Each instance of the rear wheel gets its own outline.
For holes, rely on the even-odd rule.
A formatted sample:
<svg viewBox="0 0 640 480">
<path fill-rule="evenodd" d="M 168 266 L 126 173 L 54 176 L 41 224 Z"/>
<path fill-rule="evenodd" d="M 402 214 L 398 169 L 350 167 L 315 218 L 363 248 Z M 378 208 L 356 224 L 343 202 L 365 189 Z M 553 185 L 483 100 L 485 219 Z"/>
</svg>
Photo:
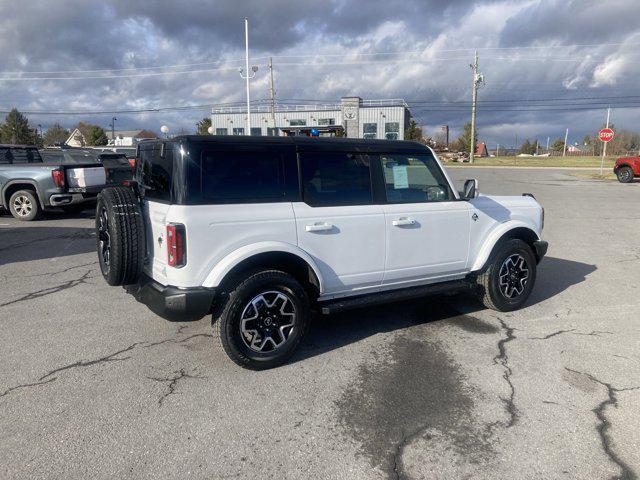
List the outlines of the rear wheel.
<svg viewBox="0 0 640 480">
<path fill-rule="evenodd" d="M 23 221 L 31 221 L 36 219 L 40 216 L 41 210 L 34 192 L 30 190 L 19 190 L 12 194 L 9 201 L 9 209 L 14 218 Z"/>
<path fill-rule="evenodd" d="M 619 168 L 616 172 L 617 177 L 620 183 L 629 183 L 633 181 L 634 175 L 632 168 L 627 166 L 624 166 Z"/>
<path fill-rule="evenodd" d="M 230 359 L 244 368 L 260 370 L 276 367 L 286 362 L 298 347 L 308 330 L 310 317 L 308 296 L 300 284 L 291 276 L 283 272 L 274 270 L 266 270 L 253 273 L 235 286 L 231 292 L 219 318 L 214 320 L 214 327 L 217 331 L 222 346 Z"/>
<path fill-rule="evenodd" d="M 533 288 L 536 277 L 536 259 L 529 245 L 520 239 L 509 239 L 499 244 L 492 254 L 488 268 L 478 279 L 480 301 L 488 308 L 499 311 L 511 311 L 521 308 L 528 298 Z"/>
<path fill-rule="evenodd" d="M 103 190 L 98 197 L 96 212 L 96 226 L 97 250 L 101 271 L 107 283 L 113 286 L 135 284 L 139 278 L 143 267 L 145 251 L 145 230 L 138 201 L 133 191 L 127 188 L 117 187 L 112 187 Z"/>
</svg>

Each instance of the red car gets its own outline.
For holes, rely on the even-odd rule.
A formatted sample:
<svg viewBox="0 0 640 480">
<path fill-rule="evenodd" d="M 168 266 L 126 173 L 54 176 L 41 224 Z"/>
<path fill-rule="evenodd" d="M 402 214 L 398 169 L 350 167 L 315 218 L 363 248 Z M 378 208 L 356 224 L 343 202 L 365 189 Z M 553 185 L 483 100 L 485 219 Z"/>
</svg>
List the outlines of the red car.
<svg viewBox="0 0 640 480">
<path fill-rule="evenodd" d="M 617 159 L 614 168 L 614 172 L 621 183 L 629 183 L 633 181 L 634 177 L 640 177 L 640 157 L 622 157 Z"/>
</svg>

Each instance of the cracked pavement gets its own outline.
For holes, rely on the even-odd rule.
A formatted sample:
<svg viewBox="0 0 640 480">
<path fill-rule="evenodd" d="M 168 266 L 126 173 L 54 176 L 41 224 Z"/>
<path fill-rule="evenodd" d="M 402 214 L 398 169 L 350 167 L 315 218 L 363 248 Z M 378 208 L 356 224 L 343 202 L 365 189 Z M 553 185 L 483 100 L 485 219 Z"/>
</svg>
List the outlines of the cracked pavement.
<svg viewBox="0 0 640 480">
<path fill-rule="evenodd" d="M 96 260 L 91 211 L 75 217 L 50 213 L 43 222 L 23 223 L 3 215 L 0 230 L 0 409 L 0 478 L 192 478 L 493 479 L 637 479 L 640 475 L 640 331 L 638 322 L 640 273 L 637 250 L 640 214 L 636 208 L 640 185 L 574 179 L 567 170 L 450 169 L 455 179 L 478 178 L 481 192 L 507 195 L 531 191 L 546 208 L 545 238 L 551 242 L 548 256 L 539 267 L 538 282 L 526 309 L 508 314 L 484 310 L 470 297 L 440 297 L 316 318 L 309 337 L 290 365 L 266 372 L 245 371 L 228 361 L 213 337 L 208 318 L 187 324 L 162 321 L 120 288 L 109 288 L 100 276 Z"/>
</svg>

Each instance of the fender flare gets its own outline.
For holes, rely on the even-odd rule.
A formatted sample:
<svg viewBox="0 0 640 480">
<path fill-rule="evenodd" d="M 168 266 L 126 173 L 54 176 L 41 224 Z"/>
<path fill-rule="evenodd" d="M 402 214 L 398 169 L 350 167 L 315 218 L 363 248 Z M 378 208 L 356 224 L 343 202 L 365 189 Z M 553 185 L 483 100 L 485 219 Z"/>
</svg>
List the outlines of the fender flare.
<svg viewBox="0 0 640 480">
<path fill-rule="evenodd" d="M 9 202 L 9 198 L 5 199 L 7 189 L 13 185 L 20 184 L 30 185 L 34 187 L 39 202 L 41 207 L 45 209 L 44 197 L 40 188 L 38 184 L 35 180 L 29 179 L 11 179 L 3 185 L 0 197 L 0 205 L 4 206 L 8 206 Z"/>
<path fill-rule="evenodd" d="M 635 175 L 635 171 L 633 167 L 630 163 L 621 163 L 619 164 L 614 166 L 614 173 L 618 171 L 619 169 L 623 167 L 627 167 L 631 168 Z"/>
<path fill-rule="evenodd" d="M 479 250 L 475 260 L 470 270 L 472 272 L 477 271 L 483 268 L 490 256 L 494 248 L 503 237 L 511 231 L 517 228 L 524 228 L 529 231 L 535 236 L 536 240 L 540 240 L 540 236 L 531 225 L 519 220 L 512 220 L 507 222 L 497 225 L 487 236 L 482 246 Z"/>
<path fill-rule="evenodd" d="M 295 245 L 284 242 L 272 241 L 264 241 L 243 246 L 229 253 L 225 257 L 215 264 L 215 267 L 208 274 L 202 285 L 203 287 L 212 288 L 219 286 L 226 276 L 231 270 L 242 262 L 252 257 L 263 253 L 280 252 L 293 254 L 305 262 L 313 271 L 318 280 L 320 293 L 324 293 L 324 281 L 319 268 L 313 258 L 303 250 Z"/>
</svg>

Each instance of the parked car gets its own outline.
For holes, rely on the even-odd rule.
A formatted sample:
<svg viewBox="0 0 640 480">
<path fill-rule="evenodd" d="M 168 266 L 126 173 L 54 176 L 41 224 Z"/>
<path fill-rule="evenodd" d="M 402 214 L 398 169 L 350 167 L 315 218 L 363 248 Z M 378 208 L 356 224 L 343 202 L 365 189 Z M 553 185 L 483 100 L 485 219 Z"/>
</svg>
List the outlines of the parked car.
<svg viewBox="0 0 640 480">
<path fill-rule="evenodd" d="M 182 136 L 171 140 L 158 140 L 141 145 L 135 179 L 138 188 L 107 188 L 99 195 L 96 218 L 97 250 L 102 275 L 110 285 L 121 285 L 160 316 L 172 320 L 196 320 L 211 312 L 221 345 L 231 359 L 245 368 L 262 369 L 282 364 L 298 348 L 308 328 L 311 310 L 327 314 L 346 309 L 460 290 L 474 290 L 487 307 L 502 311 L 518 309 L 525 303 L 535 285 L 537 265 L 546 253 L 547 243 L 541 239 L 545 211 L 532 196 L 479 196 L 477 180 L 469 180 L 460 194 L 431 149 L 415 142 L 326 138 Z"/>
<path fill-rule="evenodd" d="M 88 202 L 95 202 L 97 195 L 105 185 L 105 173 L 103 165 L 94 157 L 75 163 L 69 164 L 57 161 L 46 155 L 44 161 L 36 146 L 0 145 L 0 207 L 6 208 L 17 219 L 27 221 L 36 220 L 44 210 L 53 207 L 59 207 L 69 212 L 75 212 L 86 207 Z"/>
<path fill-rule="evenodd" d="M 640 177 L 640 157 L 622 157 L 617 159 L 614 167 L 614 171 L 620 183 L 631 183 L 635 177 Z"/>
<path fill-rule="evenodd" d="M 105 184 L 125 184 L 131 180 L 133 176 L 135 163 L 135 158 L 128 158 L 122 153 L 115 153 L 107 149 L 103 150 L 93 149 L 67 148 L 63 149 L 49 148 L 40 151 L 44 161 L 48 163 L 66 164 L 70 165 L 88 163 L 99 163 L 103 165 L 106 177 Z"/>
</svg>

